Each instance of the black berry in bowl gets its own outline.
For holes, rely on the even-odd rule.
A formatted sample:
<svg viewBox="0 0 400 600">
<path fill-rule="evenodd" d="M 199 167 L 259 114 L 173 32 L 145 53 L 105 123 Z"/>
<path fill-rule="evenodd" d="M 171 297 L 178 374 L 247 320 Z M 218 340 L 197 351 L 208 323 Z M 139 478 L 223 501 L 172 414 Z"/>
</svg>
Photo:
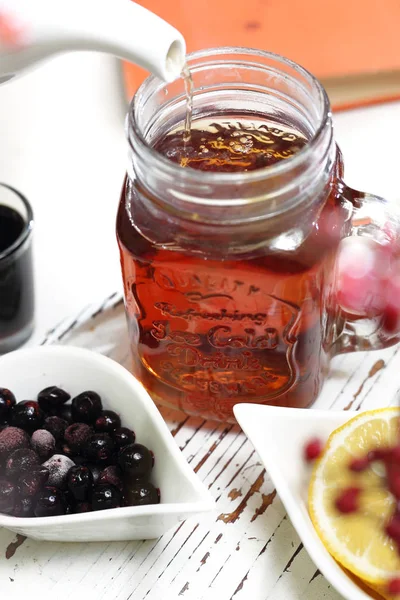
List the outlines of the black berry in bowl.
<svg viewBox="0 0 400 600">
<path fill-rule="evenodd" d="M 121 427 L 113 432 L 112 436 L 117 448 L 120 449 L 125 446 L 135 443 L 136 438 L 135 433 L 131 430 L 125 427 Z"/>
<path fill-rule="evenodd" d="M 115 448 L 114 442 L 108 433 L 96 433 L 91 436 L 85 445 L 84 452 L 89 461 L 100 464 L 110 464 L 114 458 Z"/>
<path fill-rule="evenodd" d="M 41 463 L 38 454 L 34 450 L 25 448 L 15 450 L 8 456 L 5 467 L 5 473 L 7 478 L 15 480 L 23 473 L 27 471 L 31 471 Z"/>
<path fill-rule="evenodd" d="M 54 436 L 48 431 L 44 429 L 38 429 L 32 433 L 30 442 L 33 450 L 35 450 L 41 459 L 41 460 L 45 460 L 54 454 L 56 443 Z"/>
<path fill-rule="evenodd" d="M 39 405 L 43 411 L 48 412 L 56 411 L 60 406 L 64 404 L 69 400 L 71 396 L 67 392 L 60 388 L 56 386 L 51 386 L 44 389 L 39 393 L 37 398 Z"/>
<path fill-rule="evenodd" d="M 80 453 L 83 449 L 87 443 L 90 437 L 93 433 L 93 430 L 91 426 L 85 423 L 78 423 L 80 422 L 69 425 L 64 434 L 65 441 L 74 453 Z"/>
<path fill-rule="evenodd" d="M 11 424 L 16 427 L 26 430 L 30 433 L 37 429 L 41 428 L 44 421 L 44 413 L 37 402 L 32 400 L 25 400 L 17 403 L 11 410 Z"/>
<path fill-rule="evenodd" d="M 119 451 L 118 458 L 118 463 L 124 473 L 135 479 L 144 478 L 149 477 L 152 467 L 153 462 L 152 455 L 148 448 L 141 444 L 131 444 L 124 447 Z"/>
<path fill-rule="evenodd" d="M 72 417 L 75 422 L 94 423 L 95 421 L 100 415 L 102 411 L 102 403 L 99 394 L 93 391 L 85 391 L 72 399 Z"/>
<path fill-rule="evenodd" d="M 60 406 L 57 411 L 57 416 L 61 418 L 66 421 L 69 424 L 73 422 L 72 412 L 72 408 L 71 404 L 66 404 L 61 406 Z"/>
<path fill-rule="evenodd" d="M 76 503 L 80 503 L 87 502 L 90 498 L 93 485 L 93 476 L 91 470 L 86 466 L 80 465 L 82 466 L 77 466 L 71 467 L 67 474 L 66 482 L 67 488 Z"/>
<path fill-rule="evenodd" d="M 118 414 L 113 411 L 109 410 L 103 410 L 100 416 L 96 420 L 94 425 L 95 431 L 100 432 L 111 433 L 121 427 L 121 420 Z"/>
<path fill-rule="evenodd" d="M 65 514 L 67 509 L 67 503 L 63 492 L 57 488 L 52 486 L 46 486 L 37 496 L 35 501 L 34 512 L 36 517 L 56 516 Z"/>
<path fill-rule="evenodd" d="M 85 466 L 87 466 L 90 470 L 92 474 L 94 483 L 97 483 L 98 480 L 101 472 L 102 471 L 102 467 L 100 465 L 92 463 L 85 461 Z"/>
<path fill-rule="evenodd" d="M 96 484 L 93 489 L 92 496 L 92 507 L 93 511 L 102 510 L 120 507 L 122 503 L 122 494 L 117 488 L 112 485 L 102 484 Z"/>
<path fill-rule="evenodd" d="M 66 485 L 67 475 L 69 471 L 75 464 L 70 458 L 64 455 L 56 454 L 42 464 L 49 470 L 48 485 L 59 488 L 64 488 Z"/>
<path fill-rule="evenodd" d="M 18 517 L 34 517 L 34 497 L 24 497 L 18 499 L 15 504 L 13 512 L 13 516 Z"/>
<path fill-rule="evenodd" d="M 15 484 L 11 481 L 3 477 L 0 477 L 0 512 L 7 513 L 12 513 L 14 509 L 17 498 L 17 488 Z"/>
<path fill-rule="evenodd" d="M 15 450 L 23 448 L 29 448 L 30 444 L 30 440 L 29 436 L 27 432 L 20 428 L 10 426 L 6 426 L 0 433 L 0 457 L 4 457 L 8 455 Z"/>
<path fill-rule="evenodd" d="M 135 481 L 137 482 L 128 482 L 125 487 L 124 494 L 125 505 L 130 506 L 140 506 L 152 504 L 158 504 L 160 501 L 160 491 L 150 482 Z"/>
<path fill-rule="evenodd" d="M 5 421 L 8 417 L 12 408 L 16 403 L 16 399 L 13 393 L 9 389 L 5 388 L 0 388 L 0 420 Z"/>
<path fill-rule="evenodd" d="M 30 497 L 34 497 L 47 482 L 49 477 L 49 470 L 45 467 L 39 466 L 33 468 L 33 470 L 25 472 L 20 476 L 18 482 L 18 486 L 20 498 Z"/>
<path fill-rule="evenodd" d="M 63 439 L 65 431 L 70 423 L 58 416 L 49 416 L 44 420 L 43 428 L 50 432 L 54 437 L 57 442 Z"/>
<path fill-rule="evenodd" d="M 123 479 L 122 472 L 119 466 L 115 465 L 112 465 L 105 468 L 100 474 L 97 481 L 98 484 L 111 484 L 122 492 L 123 490 Z"/>
</svg>

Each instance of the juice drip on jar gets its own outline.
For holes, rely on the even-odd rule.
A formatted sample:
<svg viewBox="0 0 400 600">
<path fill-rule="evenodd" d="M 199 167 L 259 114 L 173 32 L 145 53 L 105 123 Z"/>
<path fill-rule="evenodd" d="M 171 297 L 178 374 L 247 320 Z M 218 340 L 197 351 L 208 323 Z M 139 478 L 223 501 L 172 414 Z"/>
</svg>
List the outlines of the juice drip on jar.
<svg viewBox="0 0 400 600">
<path fill-rule="evenodd" d="M 192 120 L 190 115 L 191 124 L 186 123 L 189 112 L 187 112 L 185 125 L 169 132 L 155 142 L 155 149 L 166 157 L 183 167 L 189 167 L 204 171 L 229 172 L 243 172 L 257 170 L 289 158 L 302 149 L 307 143 L 306 137 L 298 130 L 276 122 L 260 118 L 253 114 L 250 119 L 247 115 L 229 115 L 201 118 Z"/>
<path fill-rule="evenodd" d="M 184 81 L 185 90 L 186 98 L 186 109 L 184 125 L 183 134 L 183 141 L 185 145 L 190 141 L 191 137 L 192 116 L 193 110 L 193 101 L 194 85 L 191 73 L 186 62 L 182 71 L 182 77 Z"/>
</svg>

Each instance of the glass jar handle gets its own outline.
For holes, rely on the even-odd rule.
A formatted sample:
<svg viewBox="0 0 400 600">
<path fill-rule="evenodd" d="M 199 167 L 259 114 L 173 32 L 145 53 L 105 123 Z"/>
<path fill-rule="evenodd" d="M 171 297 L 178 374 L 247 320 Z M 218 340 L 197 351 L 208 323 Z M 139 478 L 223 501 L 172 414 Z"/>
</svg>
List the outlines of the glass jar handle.
<svg viewBox="0 0 400 600">
<path fill-rule="evenodd" d="M 388 266 L 394 257 L 400 257 L 400 216 L 395 206 L 382 198 L 352 189 L 339 180 L 338 192 L 344 204 L 348 210 L 350 225 L 342 244 L 352 244 L 351 238 L 355 236 L 368 240 L 385 256 Z M 356 351 L 361 351 L 381 349 L 388 347 L 400 341 L 400 331 L 387 331 L 382 325 L 384 317 L 383 309 L 379 310 L 379 305 L 383 298 L 376 295 L 376 291 L 369 290 L 370 302 L 366 293 L 365 311 L 361 314 L 349 312 L 343 309 L 338 301 L 341 292 L 338 269 L 336 267 L 335 292 L 332 297 L 336 299 L 335 306 L 335 328 L 334 337 L 336 338 L 331 347 L 332 355 Z M 368 293 L 368 282 L 361 281 Z M 353 260 L 358 260 L 356 255 Z"/>
</svg>

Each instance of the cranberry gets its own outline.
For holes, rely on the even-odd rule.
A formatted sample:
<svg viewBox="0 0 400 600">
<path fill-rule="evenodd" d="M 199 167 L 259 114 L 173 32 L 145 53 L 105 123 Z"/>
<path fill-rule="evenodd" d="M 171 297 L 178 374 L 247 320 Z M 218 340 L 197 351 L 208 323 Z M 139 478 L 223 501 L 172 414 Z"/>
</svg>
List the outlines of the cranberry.
<svg viewBox="0 0 400 600">
<path fill-rule="evenodd" d="M 50 416 L 45 419 L 44 423 L 43 428 L 50 432 L 54 437 L 56 441 L 61 440 L 64 436 L 65 431 L 68 426 L 68 422 L 60 417 L 58 416 Z"/>
<path fill-rule="evenodd" d="M 123 488 L 122 472 L 120 468 L 116 465 L 112 465 L 105 468 L 100 474 L 98 480 L 98 484 L 110 484 L 114 486 L 122 492 Z"/>
<path fill-rule="evenodd" d="M 75 453 L 80 453 L 93 433 L 93 429 L 89 425 L 85 423 L 74 423 L 69 425 L 65 432 L 64 437 L 65 440 L 71 449 Z"/>
<path fill-rule="evenodd" d="M 387 586 L 387 591 L 390 596 L 395 596 L 400 595 L 400 578 L 395 578 L 390 581 L 389 582 Z"/>
<path fill-rule="evenodd" d="M 19 479 L 18 484 L 21 497 L 32 497 L 36 495 L 39 491 L 46 483 L 49 477 L 49 470 L 45 467 L 41 466 L 35 468 L 31 471 L 23 473 Z"/>
<path fill-rule="evenodd" d="M 12 514 L 16 517 L 34 517 L 34 499 L 31 497 L 25 497 L 17 500 Z"/>
<path fill-rule="evenodd" d="M 361 488 L 357 487 L 349 487 L 344 489 L 336 499 L 335 504 L 338 511 L 343 514 L 349 514 L 355 512 L 359 509 L 359 497 L 361 492 Z"/>
<path fill-rule="evenodd" d="M 160 501 L 160 494 L 159 489 L 155 487 L 152 483 L 148 482 L 132 482 L 127 485 L 125 489 L 125 504 L 132 506 L 141 506 L 151 504 L 158 504 Z"/>
<path fill-rule="evenodd" d="M 357 458 L 352 460 L 349 465 L 349 469 L 354 472 L 361 472 L 366 470 L 370 465 L 370 460 L 366 457 L 360 457 L 362 458 Z"/>
<path fill-rule="evenodd" d="M 68 490 L 76 502 L 86 502 L 90 496 L 93 483 L 93 476 L 91 470 L 85 466 L 73 466 L 68 472 L 66 481 Z"/>
<path fill-rule="evenodd" d="M 88 423 L 93 423 L 100 415 L 102 411 L 102 404 L 100 396 L 96 392 L 90 391 L 86 391 L 75 397 L 72 401 L 72 416 L 74 421 Z"/>
<path fill-rule="evenodd" d="M 390 456 L 390 460 L 398 465 L 400 465 L 400 446 L 394 446 L 396 447 L 392 448 Z"/>
<path fill-rule="evenodd" d="M 39 429 L 34 432 L 31 437 L 31 446 L 37 453 L 40 456 L 41 460 L 45 460 L 54 454 L 56 443 L 54 436 L 48 431 L 44 429 Z"/>
<path fill-rule="evenodd" d="M 133 431 L 125 427 L 121 427 L 114 431 L 113 436 L 114 441 L 118 449 L 120 449 L 125 446 L 135 443 L 136 436 Z"/>
<path fill-rule="evenodd" d="M 17 403 L 14 395 L 9 389 L 5 388 L 0 388 L 0 418 L 2 421 L 7 419 L 13 406 Z"/>
<path fill-rule="evenodd" d="M 130 444 L 130 445 L 123 447 L 118 454 L 118 462 L 124 473 L 134 478 L 141 478 L 149 476 L 152 468 L 152 456 L 149 450 L 144 446 L 140 444 Z"/>
<path fill-rule="evenodd" d="M 391 452 L 391 448 L 378 448 L 374 450 L 373 450 L 368 453 L 368 459 L 370 462 L 379 461 L 383 461 L 387 460 L 390 456 Z"/>
<path fill-rule="evenodd" d="M 40 464 L 39 456 L 37 454 L 34 450 L 23 448 L 14 451 L 10 454 L 6 462 L 6 476 L 13 479 L 19 477 L 23 472 L 32 470 L 32 469 Z"/>
<path fill-rule="evenodd" d="M 29 448 L 30 442 L 29 435 L 22 429 L 15 427 L 10 426 L 3 429 L 0 433 L 0 457 L 4 457 L 8 455 L 15 450 L 23 448 Z"/>
<path fill-rule="evenodd" d="M 0 512 L 7 513 L 11 513 L 14 508 L 16 500 L 17 490 L 16 486 L 10 481 L 4 478 L 5 477 L 0 477 Z"/>
<path fill-rule="evenodd" d="M 64 420 L 69 424 L 73 422 L 72 409 L 72 408 L 71 404 L 61 405 L 57 410 L 57 416 Z"/>
<path fill-rule="evenodd" d="M 64 404 L 70 399 L 70 395 L 62 389 L 56 386 L 51 386 L 42 390 L 38 395 L 38 401 L 39 405 L 44 411 L 48 412 L 52 411 L 60 406 Z"/>
<path fill-rule="evenodd" d="M 315 460 L 320 456 L 323 449 L 323 445 L 320 439 L 316 438 L 313 438 L 305 445 L 304 450 L 304 457 L 307 462 L 311 462 Z"/>
<path fill-rule="evenodd" d="M 110 463 L 113 458 L 115 449 L 115 445 L 111 437 L 106 433 L 98 433 L 92 435 L 89 439 L 84 450 L 85 454 L 90 461 L 101 464 L 105 464 Z"/>
<path fill-rule="evenodd" d="M 397 500 L 400 500 L 400 465 L 391 462 L 386 464 L 386 469 L 387 475 L 388 487 Z"/>
<path fill-rule="evenodd" d="M 92 505 L 88 502 L 83 502 L 81 503 L 77 503 L 74 507 L 73 512 L 76 513 L 84 513 L 92 511 Z"/>
<path fill-rule="evenodd" d="M 94 511 L 98 510 L 102 510 L 114 508 L 121 506 L 122 497 L 121 493 L 118 489 L 111 485 L 106 485 L 95 485 L 93 489 L 92 500 L 92 508 Z"/>
<path fill-rule="evenodd" d="M 42 426 L 44 419 L 44 414 L 38 403 L 36 401 L 26 400 L 16 404 L 12 409 L 11 414 L 11 421 L 13 426 L 21 428 L 29 432 L 32 432 Z"/>
<path fill-rule="evenodd" d="M 96 419 L 94 427 L 96 431 L 110 433 L 121 427 L 121 421 L 119 415 L 113 411 L 109 410 L 104 410 L 100 416 Z"/>
<path fill-rule="evenodd" d="M 37 496 L 34 509 L 34 513 L 36 517 L 42 517 L 62 515 L 66 513 L 67 505 L 65 497 L 61 491 L 55 487 L 50 486 L 46 486 Z"/>
<path fill-rule="evenodd" d="M 59 488 L 63 488 L 65 487 L 68 471 L 75 465 L 73 461 L 68 457 L 64 455 L 55 454 L 48 460 L 43 464 L 49 471 L 48 485 L 53 486 Z"/>
<path fill-rule="evenodd" d="M 388 536 L 392 538 L 397 544 L 400 544 L 400 515 L 394 515 L 387 524 L 385 529 Z"/>
</svg>

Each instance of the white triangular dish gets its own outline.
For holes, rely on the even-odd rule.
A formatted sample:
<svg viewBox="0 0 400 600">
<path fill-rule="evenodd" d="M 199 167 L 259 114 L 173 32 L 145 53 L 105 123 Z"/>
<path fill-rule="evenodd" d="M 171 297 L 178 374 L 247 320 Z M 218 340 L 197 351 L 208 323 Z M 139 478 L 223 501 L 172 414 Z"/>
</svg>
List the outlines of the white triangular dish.
<svg viewBox="0 0 400 600">
<path fill-rule="evenodd" d="M 69 346 L 56 346 L 52 345 L 19 350 L 0 357 L 0 387 L 11 388 L 18 401 L 36 398 L 39 391 L 48 386 L 55 385 L 62 387 L 70 393 L 72 397 L 86 390 L 95 390 L 101 395 L 104 408 L 112 409 L 119 414 L 123 425 L 135 430 L 137 442 L 144 444 L 154 452 L 155 458 L 152 480 L 161 491 L 161 503 L 156 505 L 132 506 L 93 512 L 50 517 L 30 518 L 18 518 L 0 513 L 0 526 L 34 539 L 58 541 L 111 541 L 158 538 L 170 528 L 192 516 L 213 511 L 215 504 L 209 492 L 190 467 L 179 449 L 155 405 L 141 384 L 123 367 L 112 360 L 94 352 Z"/>
<path fill-rule="evenodd" d="M 245 404 L 239 404 L 234 407 L 235 417 L 257 451 L 298 534 L 315 565 L 338 592 L 347 600 L 371 600 L 371 596 L 360 589 L 346 574 L 326 550 L 315 530 L 309 516 L 307 506 L 307 490 L 310 474 L 310 468 L 304 460 L 302 453 L 305 444 L 312 436 L 326 439 L 333 430 L 343 424 L 358 413 L 315 410 L 306 410 Z"/>
</svg>

